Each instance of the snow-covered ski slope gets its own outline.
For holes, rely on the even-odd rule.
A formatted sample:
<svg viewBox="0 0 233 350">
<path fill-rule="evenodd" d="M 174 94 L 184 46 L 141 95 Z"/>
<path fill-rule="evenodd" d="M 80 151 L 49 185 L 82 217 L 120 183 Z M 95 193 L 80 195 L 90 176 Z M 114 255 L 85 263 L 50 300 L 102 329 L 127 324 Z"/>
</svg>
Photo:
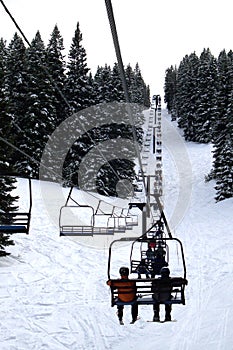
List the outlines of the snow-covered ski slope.
<svg viewBox="0 0 233 350">
<path fill-rule="evenodd" d="M 173 234 L 183 242 L 186 260 L 188 284 L 186 291 L 186 305 L 173 305 L 172 318 L 178 321 L 160 324 L 146 321 L 152 319 L 152 306 L 142 306 L 139 310 L 140 319 L 134 325 L 128 324 L 131 320 L 129 307 L 125 308 L 124 318 L 125 326 L 118 325 L 116 309 L 110 307 L 110 292 L 105 283 L 107 278 L 108 240 L 104 241 L 103 250 L 81 244 L 79 240 L 59 236 L 58 230 L 45 209 L 38 181 L 33 181 L 33 206 L 31 230 L 29 236 L 21 234 L 14 235 L 16 246 L 9 248 L 13 255 L 0 259 L 0 275 L 1 279 L 0 292 L 1 307 L 0 312 L 0 350 L 102 350 L 106 349 L 121 350 L 198 350 L 233 350 L 233 335 L 232 331 L 233 317 L 233 240 L 232 232 L 233 222 L 233 198 L 216 204 L 214 200 L 214 182 L 204 183 L 204 177 L 211 169 L 211 145 L 184 143 L 184 148 L 189 156 L 190 166 L 187 161 L 182 168 L 182 153 L 177 159 L 173 152 L 177 144 L 173 142 L 179 133 L 175 124 L 171 122 L 165 111 L 162 111 L 164 144 L 163 151 L 165 208 L 168 218 L 172 221 Z M 23 195 L 25 182 L 21 181 L 19 188 Z M 51 202 L 51 207 L 59 207 L 54 198 Z M 178 203 L 185 203 L 180 211 L 176 207 Z M 125 257 L 119 256 L 119 264 Z M 56 189 L 56 184 L 48 184 Z"/>
</svg>

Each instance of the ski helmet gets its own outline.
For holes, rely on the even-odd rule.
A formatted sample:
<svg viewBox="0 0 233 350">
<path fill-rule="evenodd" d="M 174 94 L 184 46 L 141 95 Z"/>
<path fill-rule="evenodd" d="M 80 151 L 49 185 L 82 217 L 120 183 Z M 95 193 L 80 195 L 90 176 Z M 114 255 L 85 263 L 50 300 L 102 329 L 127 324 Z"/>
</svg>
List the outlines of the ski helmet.
<svg viewBox="0 0 233 350">
<path fill-rule="evenodd" d="M 129 268 L 127 267 L 121 267 L 119 270 L 120 275 L 123 276 L 128 276 L 129 274 Z"/>
<path fill-rule="evenodd" d="M 164 277 L 169 277 L 170 273 L 170 271 L 168 267 L 162 267 L 160 271 L 161 276 Z"/>
</svg>

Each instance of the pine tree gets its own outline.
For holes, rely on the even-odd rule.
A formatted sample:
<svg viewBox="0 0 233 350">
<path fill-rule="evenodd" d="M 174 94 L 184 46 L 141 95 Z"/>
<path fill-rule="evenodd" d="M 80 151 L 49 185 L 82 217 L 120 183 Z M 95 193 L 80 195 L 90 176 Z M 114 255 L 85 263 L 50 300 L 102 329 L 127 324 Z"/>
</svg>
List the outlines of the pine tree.
<svg viewBox="0 0 233 350">
<path fill-rule="evenodd" d="M 91 71 L 88 76 L 88 80 L 87 85 L 89 92 L 89 105 L 92 106 L 96 104 L 96 95 L 94 83 L 94 81 Z"/>
<path fill-rule="evenodd" d="M 67 107 L 65 99 L 65 86 L 64 88 L 66 78 L 65 73 L 65 65 L 64 56 L 62 52 L 64 49 L 63 43 L 63 39 L 56 24 L 50 38 L 46 51 L 47 55 L 46 63 L 47 62 L 48 73 L 50 74 L 53 86 L 54 86 L 54 105 L 56 109 L 56 120 L 54 120 L 54 127 L 58 126 L 62 121 L 66 119 L 66 107 Z"/>
<path fill-rule="evenodd" d="M 150 87 L 148 84 L 146 87 L 145 85 L 144 92 L 144 106 L 148 108 L 150 107 Z"/>
<path fill-rule="evenodd" d="M 217 126 L 216 132 L 218 133 L 218 129 L 222 129 L 222 125 L 223 127 L 225 126 L 221 124 L 222 119 L 226 119 L 223 117 L 225 116 L 228 103 L 228 99 L 231 88 L 229 90 L 228 75 L 228 60 L 227 55 L 225 50 L 224 50 L 222 51 L 221 51 L 218 57 L 217 63 L 218 67 L 219 78 L 218 81 L 219 85 L 218 86 L 218 96 L 219 116 L 219 122 Z"/>
<path fill-rule="evenodd" d="M 12 133 L 12 117 L 9 112 L 10 108 L 9 103 L 9 95 L 7 87 L 7 50 L 6 45 L 3 39 L 0 39 L 0 138 L 1 136 L 0 143 L 0 169 L 4 170 L 4 171 L 10 167 L 10 162 L 11 156 L 13 149 L 9 144 L 14 143 L 14 139 Z"/>
<path fill-rule="evenodd" d="M 176 117 L 177 115 L 176 106 L 176 102 L 177 82 L 177 70 L 176 66 L 174 67 L 172 66 L 166 70 L 165 75 L 165 83 L 164 90 L 165 94 L 164 96 L 164 100 L 167 106 L 168 112 L 174 114 Z"/>
<path fill-rule="evenodd" d="M 0 214 L 0 224 L 5 224 L 3 225 L 11 224 L 12 222 L 7 215 L 7 213 L 15 211 L 17 207 L 14 202 L 19 198 L 16 196 L 12 196 L 11 191 L 15 188 L 14 183 L 16 182 L 16 178 L 8 177 L 0 175 L 0 195 L 1 201 Z M 0 232 L 0 256 L 5 256 L 10 254 L 5 251 L 5 247 L 7 247 L 11 245 L 14 245 L 14 241 L 11 239 L 10 235 L 6 232 Z M 3 159 L 1 159 L 2 157 L 0 159 L 0 173 L 8 170 L 8 163 Z M 0 145 L 0 150 L 1 148 L 1 143 Z M 0 133 L 1 135 L 1 130 Z"/>
<path fill-rule="evenodd" d="M 66 92 L 66 97 L 69 103 L 70 107 L 68 112 L 71 114 L 75 113 L 89 106 L 90 106 L 90 102 L 91 90 L 88 86 L 88 75 L 89 69 L 87 66 L 87 62 L 86 52 L 82 44 L 82 34 L 79 27 L 79 22 L 77 25 L 70 49 L 68 57 L 67 69 Z"/>
<path fill-rule="evenodd" d="M 111 74 L 112 76 L 110 65 L 109 67 L 107 64 L 103 67 L 98 66 L 97 69 L 96 73 L 94 77 L 94 86 L 96 99 L 95 101 L 97 105 L 97 103 L 108 102 L 112 102 L 112 83 Z"/>
<path fill-rule="evenodd" d="M 26 110 L 25 114 L 18 123 L 21 133 L 21 139 L 18 148 L 26 155 L 16 163 L 16 167 L 19 173 L 23 172 L 23 173 L 32 177 L 38 177 L 39 165 L 42 153 L 50 134 L 51 134 L 56 124 L 56 112 L 54 104 L 54 89 L 48 76 L 46 69 L 47 68 L 45 47 L 40 35 L 39 30 L 26 52 L 26 96 L 25 100 Z"/>
<path fill-rule="evenodd" d="M 94 79 L 95 101 L 96 103 L 109 102 L 115 102 L 113 101 L 123 102 L 125 101 L 124 94 L 122 86 L 122 83 L 119 74 L 118 65 L 115 63 L 112 70 L 110 66 L 109 67 L 106 63 L 104 67 L 97 66 L 97 70 Z"/>
<path fill-rule="evenodd" d="M 26 112 L 26 86 L 25 57 L 26 49 L 22 40 L 15 32 L 14 36 L 7 49 L 6 68 L 6 81 L 7 89 L 9 100 L 9 112 L 11 115 L 12 121 L 12 125 L 11 134 L 14 135 L 14 143 L 16 146 L 20 144 L 22 140 L 23 131 L 20 126 L 21 125 L 21 121 L 24 117 Z M 20 155 L 17 150 L 13 150 L 11 162 L 13 167 L 18 160 Z"/>
<path fill-rule="evenodd" d="M 119 68 L 117 63 L 114 63 L 111 73 L 112 91 L 112 95 L 111 97 L 112 101 L 125 102 L 125 98 L 121 80 L 119 72 Z"/>
<path fill-rule="evenodd" d="M 136 63 L 134 71 L 134 77 L 133 82 L 131 87 L 132 89 L 132 97 L 131 102 L 134 103 L 140 104 L 144 104 L 144 100 L 146 92 L 146 87 L 144 81 L 142 77 L 141 71 L 138 63 Z"/>
<path fill-rule="evenodd" d="M 204 49 L 200 56 L 199 61 L 199 68 L 197 74 L 197 81 L 198 89 L 197 93 L 196 114 L 195 124 L 196 126 L 195 141 L 204 143 L 212 141 L 213 130 L 216 120 L 218 120 L 218 100 L 217 96 L 218 88 L 218 81 L 217 64 L 216 60 L 211 53 L 209 49 Z"/>
<path fill-rule="evenodd" d="M 90 79 L 90 75 L 88 76 L 89 69 L 87 66 L 87 62 L 86 52 L 82 44 L 82 34 L 80 30 L 79 23 L 77 25 L 71 45 L 68 57 L 65 90 L 66 96 L 69 106 L 67 109 L 67 115 L 70 115 L 90 106 L 94 99 L 96 104 L 98 103 L 99 95 L 98 91 L 95 91 L 95 83 Z M 80 139 L 75 141 L 73 145 L 70 149 L 64 162 L 63 169 L 64 184 L 71 184 L 78 185 L 77 176 L 76 176 L 82 157 L 87 151 L 92 143 L 89 134 L 84 132 Z M 80 131 L 89 129 L 89 127 L 85 122 L 85 120 L 80 120 Z M 72 129 L 72 125 L 69 127 Z"/>
<path fill-rule="evenodd" d="M 188 64 L 189 58 L 187 54 L 180 63 L 177 73 L 177 85 L 176 102 L 178 121 L 178 125 L 181 129 L 182 128 L 186 125 L 186 113 L 189 107 L 187 100 L 188 90 L 189 92 L 188 84 L 189 80 L 188 79 Z"/>
<path fill-rule="evenodd" d="M 132 68 L 130 64 L 128 64 L 125 70 L 126 80 L 127 85 L 128 89 L 129 97 L 130 101 L 133 101 L 133 96 L 135 88 L 134 75 L 133 69 Z"/>
<path fill-rule="evenodd" d="M 219 137 L 217 142 L 215 142 L 215 147 L 213 156 L 214 158 L 214 172 L 216 180 L 216 187 L 215 185 L 216 193 L 216 200 L 219 201 L 228 198 L 233 197 L 233 136 L 233 90 L 231 96 L 228 106 L 226 116 L 226 127 Z"/>
<path fill-rule="evenodd" d="M 177 84 L 177 95 L 176 103 L 179 120 L 178 119 L 178 124 L 183 130 L 185 139 L 191 141 L 195 141 L 197 125 L 196 124 L 196 118 L 197 102 L 198 90 L 197 75 L 199 64 L 199 59 L 195 52 L 190 55 L 185 57 L 182 61 L 178 69 Z"/>
<path fill-rule="evenodd" d="M 14 188 L 15 179 L 10 177 L 6 177 L 2 175 L 5 171 L 9 170 L 9 160 L 11 149 L 4 141 L 11 142 L 10 136 L 11 128 L 11 118 L 8 112 L 9 108 L 8 102 L 9 100 L 7 95 L 6 82 L 6 60 L 7 52 L 5 42 L 0 38 L 0 196 L 1 200 L 0 211 L 0 224 L 10 224 L 9 219 L 4 214 L 10 211 L 16 210 L 17 208 L 13 203 L 19 198 L 11 196 L 11 192 Z M 10 254 L 5 251 L 5 247 L 15 244 L 7 232 L 0 232 L 0 256 L 4 256 Z"/>
<path fill-rule="evenodd" d="M 128 64 L 125 70 L 125 74 L 129 97 L 131 103 L 137 103 L 146 107 L 150 107 L 150 89 L 148 85 L 147 87 L 143 79 L 139 66 L 138 62 L 133 70 L 130 64 Z"/>
<path fill-rule="evenodd" d="M 212 137 L 214 145 L 214 157 L 213 168 L 208 176 L 208 179 L 218 179 L 221 173 L 221 169 L 223 165 L 224 159 L 224 150 L 225 146 L 227 125 L 228 123 L 229 107 L 231 104 L 232 92 L 233 88 L 232 81 L 232 61 L 227 54 L 225 50 L 224 50 L 219 53 L 217 64 L 218 64 L 218 113 L 219 117 L 215 121 L 213 129 Z"/>
<path fill-rule="evenodd" d="M 209 177 L 216 179 L 216 200 L 219 201 L 233 196 L 233 181 L 232 177 L 233 169 L 233 151 L 232 153 L 233 145 L 232 139 L 233 133 L 233 68 L 233 54 L 231 50 L 227 55 L 224 49 L 220 54 L 218 59 L 219 75 L 219 118 L 215 125 L 213 141 L 214 145 L 214 149 L 213 156 L 214 160 L 213 165 L 213 169 Z"/>
</svg>

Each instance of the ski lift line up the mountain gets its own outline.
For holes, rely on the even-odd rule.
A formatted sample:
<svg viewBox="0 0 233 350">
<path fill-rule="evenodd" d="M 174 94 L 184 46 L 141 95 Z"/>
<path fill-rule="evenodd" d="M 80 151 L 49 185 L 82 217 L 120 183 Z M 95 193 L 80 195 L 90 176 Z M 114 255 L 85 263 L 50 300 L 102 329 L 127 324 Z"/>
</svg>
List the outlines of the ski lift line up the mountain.
<svg viewBox="0 0 233 350">
<path fill-rule="evenodd" d="M 185 305 L 185 287 L 188 283 L 186 276 L 186 267 L 183 248 L 182 244 L 180 240 L 172 236 L 162 205 L 159 198 L 159 194 L 156 189 L 154 195 L 160 214 L 160 218 L 144 233 L 139 237 L 125 237 L 115 240 L 111 243 L 109 248 L 108 269 L 107 273 L 108 279 L 107 283 L 110 287 L 111 293 L 111 306 L 140 305 L 158 305 L 162 304 L 166 305 L 179 304 Z M 116 274 L 115 269 L 113 278 L 111 269 L 113 254 L 112 249 L 115 245 L 124 243 L 124 250 L 126 242 L 131 243 L 131 248 L 129 260 L 129 270 L 131 275 L 137 274 L 139 276 L 130 278 L 128 282 L 124 279 L 115 278 Z M 125 298 L 129 292 L 129 287 L 126 287 L 126 283 L 131 283 L 135 286 L 134 291 L 136 295 L 132 301 L 123 301 Z M 162 270 L 167 265 L 171 271 L 171 277 L 164 279 L 159 277 Z M 159 123 L 159 127 L 157 131 L 157 144 L 159 150 L 161 147 L 161 123 Z M 154 176 L 147 176 L 147 198 L 150 198 L 150 178 Z M 155 177 L 160 179 L 159 186 L 162 186 L 161 172 L 161 168 L 155 171 Z M 161 118 L 161 104 L 158 107 L 158 122 Z M 161 151 L 158 159 L 156 155 L 156 162 L 161 165 Z M 148 254 L 149 247 L 153 256 L 153 258 Z M 162 254 L 163 258 L 159 257 L 159 249 Z M 174 261 L 174 256 L 177 256 L 177 262 Z M 134 256 L 135 249 L 137 251 L 136 258 Z M 142 206 L 147 204 L 140 203 Z M 118 298 L 121 294 L 122 299 Z M 166 235 L 164 230 L 166 227 Z M 182 270 L 180 273 L 180 265 Z"/>
<path fill-rule="evenodd" d="M 26 211 L 20 211 L 4 212 L 2 209 L 0 212 L 0 233 L 11 234 L 20 233 L 24 233 L 29 234 L 31 216 L 32 204 L 32 191 L 31 178 L 23 177 L 27 178 L 28 182 L 29 204 L 28 210 Z M 13 173 L 1 172 L 0 175 L 2 177 L 20 177 L 19 174 Z"/>
<path fill-rule="evenodd" d="M 37 55 L 37 56 L 40 62 L 42 68 L 48 77 L 51 83 L 60 95 L 69 109 L 71 109 L 71 107 L 68 101 L 62 92 L 59 88 L 54 80 L 45 64 L 42 61 L 38 54 Z M 6 6 L 3 0 L 0 0 L 0 2 L 2 5 L 4 9 L 18 30 L 29 47 L 31 47 L 31 45 L 26 36 L 9 10 Z M 119 180 L 121 180 L 118 174 L 112 166 L 107 160 L 101 150 L 97 147 L 96 147 L 100 155 L 106 163 L 109 163 L 109 166 L 115 175 L 118 179 Z M 77 121 L 82 130 L 86 133 L 87 133 L 87 136 L 93 144 L 95 146 L 97 146 L 96 142 L 92 138 L 90 134 L 87 131 L 82 122 L 78 118 Z M 35 160 L 30 156 L 24 152 L 24 155 L 37 163 L 39 162 Z M 14 148 L 15 146 L 8 142 L 8 146 L 9 145 Z M 5 142 L 7 141 L 3 139 L 4 143 Z M 122 186 L 125 186 L 124 182 Z M 15 124 L 13 120 L 12 122 Z M 21 150 L 16 149 L 19 151 Z M 134 123 L 131 124 L 134 125 Z"/>
</svg>

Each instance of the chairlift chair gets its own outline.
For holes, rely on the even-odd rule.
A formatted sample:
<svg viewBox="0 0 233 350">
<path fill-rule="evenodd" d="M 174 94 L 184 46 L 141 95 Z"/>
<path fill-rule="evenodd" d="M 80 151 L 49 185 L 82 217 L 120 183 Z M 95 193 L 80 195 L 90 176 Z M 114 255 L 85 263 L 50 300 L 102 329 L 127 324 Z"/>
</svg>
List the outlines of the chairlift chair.
<svg viewBox="0 0 233 350">
<path fill-rule="evenodd" d="M 18 233 L 22 233 L 29 234 L 31 216 L 32 204 L 32 191 L 31 178 L 27 178 L 28 182 L 29 204 L 28 210 L 26 211 L 18 211 L 8 212 L 0 211 L 0 233 L 13 234 Z M 3 173 L 2 176 L 15 177 L 19 177 L 23 178 L 19 174 L 15 173 Z"/>
<path fill-rule="evenodd" d="M 126 216 L 124 215 L 116 214 L 114 205 L 110 212 L 106 213 L 100 208 L 102 200 L 101 202 L 100 200 L 95 211 L 93 206 L 87 205 L 81 205 L 71 197 L 72 189 L 71 188 L 65 205 L 61 207 L 60 212 L 59 218 L 60 236 L 82 236 L 105 235 L 112 235 L 118 232 L 124 233 L 126 229 L 130 229 L 131 227 L 126 225 Z M 71 199 L 76 205 L 69 205 L 68 203 Z M 85 223 L 81 220 L 85 215 Z M 104 219 L 104 223 L 100 222 Z"/>
<path fill-rule="evenodd" d="M 179 246 L 180 250 L 180 255 L 183 272 L 182 276 L 173 276 L 169 278 L 169 282 L 171 286 L 171 299 L 164 301 L 159 301 L 154 298 L 154 294 L 153 290 L 160 287 L 161 283 L 161 279 L 159 277 L 151 278 L 130 278 L 131 281 L 135 281 L 137 298 L 136 301 L 127 302 L 123 302 L 118 299 L 118 293 L 119 279 L 115 279 L 111 277 L 112 273 L 111 271 L 112 249 L 113 245 L 120 243 L 132 242 L 131 252 L 137 241 L 139 244 L 153 242 L 158 244 L 158 240 L 154 239 L 149 239 L 145 234 L 138 238 L 136 237 L 126 237 L 113 241 L 110 245 L 109 249 L 108 270 L 108 278 L 111 282 L 111 306 L 113 307 L 116 305 L 131 305 L 136 302 L 139 305 L 152 305 L 160 303 L 161 304 L 181 304 L 185 305 L 185 287 L 188 282 L 186 278 L 186 269 L 183 248 L 182 244 L 180 240 L 176 238 L 164 238 L 163 241 L 166 246 L 171 242 L 175 242 Z M 171 264 L 170 268 L 172 274 L 173 268 Z M 132 263 L 132 254 L 130 260 Z"/>
<path fill-rule="evenodd" d="M 126 221 L 126 225 L 127 227 L 132 226 L 130 227 L 134 226 L 138 226 L 138 215 L 136 214 L 131 213 L 129 208 L 124 208 L 123 211 L 124 216 L 125 214 Z M 126 212 L 124 215 L 125 210 Z"/>
<path fill-rule="evenodd" d="M 59 218 L 60 236 L 93 236 L 94 222 L 94 207 L 87 205 L 66 205 L 61 207 L 60 212 Z M 87 223 L 82 223 L 80 218 L 85 211 L 85 220 L 89 219 Z"/>
</svg>

